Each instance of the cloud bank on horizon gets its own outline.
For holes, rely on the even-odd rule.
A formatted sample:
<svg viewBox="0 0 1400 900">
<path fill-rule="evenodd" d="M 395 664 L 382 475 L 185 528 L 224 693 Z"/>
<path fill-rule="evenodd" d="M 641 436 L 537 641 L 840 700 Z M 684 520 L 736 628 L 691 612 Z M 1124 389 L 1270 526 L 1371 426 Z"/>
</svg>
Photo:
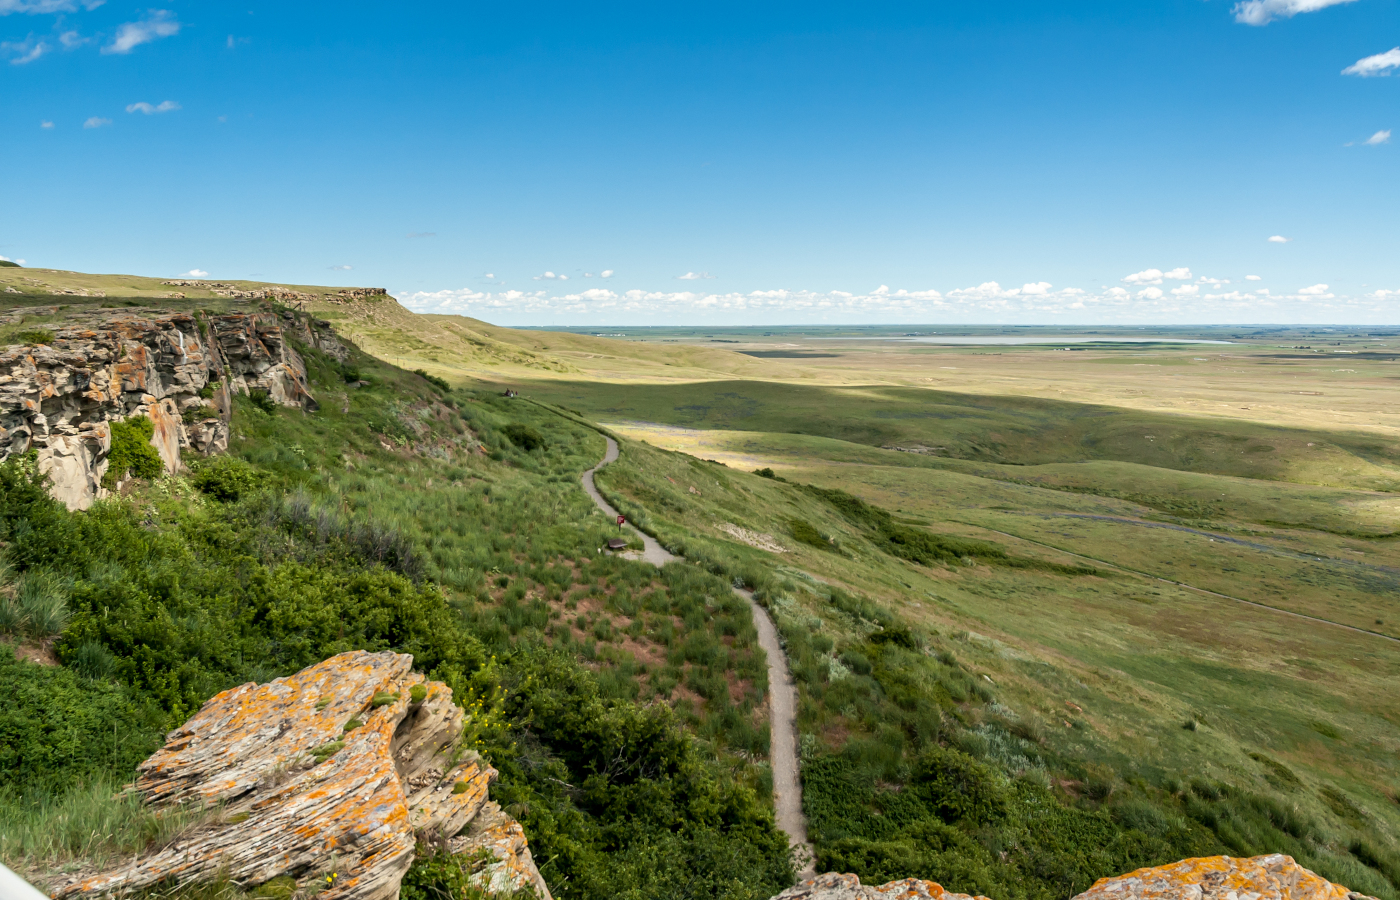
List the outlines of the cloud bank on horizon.
<svg viewBox="0 0 1400 900">
<path fill-rule="evenodd" d="M 1112 286 L 1093 291 L 1036 282 L 1008 288 L 994 281 L 948 291 L 895 289 L 883 284 L 868 292 L 775 290 L 717 292 L 590 289 L 568 294 L 515 290 L 485 291 L 469 288 L 435 291 L 394 291 L 395 298 L 415 312 L 464 315 L 503 324 L 645 324 L 654 319 L 675 323 L 762 318 L 770 324 L 832 321 L 963 322 L 1062 322 L 1116 324 L 1147 322 L 1392 322 L 1400 310 L 1400 290 L 1376 289 L 1349 296 L 1335 293 L 1326 282 L 1279 291 L 1257 285 L 1245 290 L 1225 290 L 1232 280 L 1201 276 L 1192 283 L 1166 289 L 1154 285 L 1193 280 L 1191 269 L 1184 267 L 1169 270 L 1149 269 L 1122 277 L 1121 282 L 1134 288 Z M 1262 276 L 1246 275 L 1244 281 L 1261 282 Z"/>
</svg>

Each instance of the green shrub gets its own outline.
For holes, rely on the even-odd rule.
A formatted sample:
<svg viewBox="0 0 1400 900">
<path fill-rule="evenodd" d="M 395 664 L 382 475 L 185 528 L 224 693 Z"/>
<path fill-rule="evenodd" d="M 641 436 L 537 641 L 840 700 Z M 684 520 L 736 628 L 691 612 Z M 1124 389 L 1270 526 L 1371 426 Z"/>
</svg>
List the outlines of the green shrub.
<svg viewBox="0 0 1400 900">
<path fill-rule="evenodd" d="M 416 374 L 438 389 L 449 394 L 452 389 L 450 383 L 440 377 L 432 375 L 421 369 L 414 369 L 414 374 Z"/>
<path fill-rule="evenodd" d="M 776 473 L 769 467 L 764 467 L 754 470 L 753 473 L 758 476 L 769 479 L 776 479 Z"/>
<path fill-rule="evenodd" d="M 788 522 L 790 534 L 796 541 L 825 550 L 831 550 L 835 549 L 832 542 L 807 521 L 799 518 L 793 518 Z"/>
<path fill-rule="evenodd" d="M 245 461 L 232 456 L 216 456 L 191 462 L 191 482 L 198 490 L 220 501 L 234 502 L 252 494 L 265 485 L 268 480 L 266 473 L 260 472 Z"/>
<path fill-rule="evenodd" d="M 278 408 L 278 404 L 267 390 L 261 389 L 254 389 L 249 391 L 248 398 L 252 405 L 257 409 L 270 415 L 275 414 Z"/>
<path fill-rule="evenodd" d="M 416 848 L 414 861 L 404 877 L 400 889 L 400 900 L 494 900 L 491 895 L 469 884 L 473 869 L 483 866 L 485 861 L 477 858 L 454 854 L 441 845 L 421 841 Z"/>
<path fill-rule="evenodd" d="M 164 464 L 158 452 L 151 442 L 154 435 L 154 424 L 145 416 L 136 416 L 125 420 L 111 422 L 111 448 L 108 458 L 108 468 L 102 479 L 103 486 L 111 490 L 129 473 L 138 478 L 149 479 L 159 477 L 164 472 Z"/>
<path fill-rule="evenodd" d="M 206 404 L 187 408 L 181 413 L 182 421 L 187 425 L 213 418 L 217 418 L 221 415 L 215 407 Z"/>
<path fill-rule="evenodd" d="M 547 444 L 543 436 L 531 426 L 517 423 L 512 423 L 502 428 L 502 433 L 517 447 L 528 452 L 546 448 Z"/>
<path fill-rule="evenodd" d="M 201 399 L 207 400 L 212 399 L 217 391 L 216 383 L 210 382 L 199 390 L 197 396 Z"/>
</svg>

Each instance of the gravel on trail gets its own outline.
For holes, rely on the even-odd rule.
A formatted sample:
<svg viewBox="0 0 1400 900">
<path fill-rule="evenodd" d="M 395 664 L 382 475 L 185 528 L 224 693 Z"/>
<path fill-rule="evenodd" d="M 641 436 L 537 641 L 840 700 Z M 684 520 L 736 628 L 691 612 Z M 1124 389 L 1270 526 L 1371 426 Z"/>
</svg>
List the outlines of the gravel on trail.
<svg viewBox="0 0 1400 900">
<path fill-rule="evenodd" d="M 770 732 L 770 761 L 773 772 L 775 817 L 778 826 L 788 837 L 789 845 L 795 850 L 800 879 L 815 875 L 815 855 L 807 837 L 806 821 L 803 814 L 796 725 L 797 693 L 775 625 L 765 609 L 755 600 L 751 591 L 736 587 L 734 591 L 748 602 L 752 611 L 760 645 L 766 654 L 769 680 Z M 594 472 L 619 458 L 619 447 L 615 440 L 605 435 L 607 450 L 603 460 L 581 476 L 584 489 L 602 511 L 615 520 L 619 514 L 601 495 L 594 484 Z M 659 567 L 674 562 L 683 562 L 683 558 L 669 552 L 651 536 L 629 524 L 625 527 L 631 528 L 644 542 L 643 560 Z"/>
</svg>

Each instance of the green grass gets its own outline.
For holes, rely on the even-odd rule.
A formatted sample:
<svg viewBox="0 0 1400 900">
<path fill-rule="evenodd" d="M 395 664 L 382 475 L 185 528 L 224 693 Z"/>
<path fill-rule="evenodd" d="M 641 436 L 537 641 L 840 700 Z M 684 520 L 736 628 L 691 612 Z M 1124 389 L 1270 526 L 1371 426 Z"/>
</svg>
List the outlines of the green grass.
<svg viewBox="0 0 1400 900">
<path fill-rule="evenodd" d="M 928 449 L 932 455 L 960 460 L 1025 466 L 1092 461 L 1129 462 L 1172 470 L 1278 481 L 1293 480 L 1361 489 L 1393 490 L 1400 486 L 1400 445 L 1386 438 L 1353 432 L 1319 432 L 1224 419 L 1193 418 L 1097 405 L 1018 397 L 982 396 L 908 387 L 838 387 L 748 381 L 648 384 L 597 384 L 553 381 L 532 384 L 531 395 L 576 408 L 601 421 L 637 420 L 691 428 L 769 432 L 823 437 L 874 447 L 890 445 Z"/>
<path fill-rule="evenodd" d="M 0 662 L 0 686 L 13 701 L 0 714 L 0 788 L 14 803 L 63 804 L 105 779 L 130 779 L 132 767 L 213 693 L 246 681 L 268 681 L 349 648 L 409 652 L 422 672 L 447 682 L 468 712 L 465 741 L 502 771 L 492 796 L 520 819 L 556 896 L 585 898 L 666 893 L 679 884 L 704 885 L 699 895 L 762 899 L 789 883 L 786 842 L 772 824 L 761 711 L 766 671 L 747 610 L 721 578 L 687 567 L 654 568 L 598 552 L 612 532 L 578 487 L 578 475 L 603 454 L 598 434 L 531 405 L 485 394 L 455 393 L 360 355 L 351 363 L 370 385 L 348 389 L 342 364 L 308 349 L 309 380 L 323 407 L 315 415 L 237 399 L 229 458 L 196 464 L 191 476 L 138 481 L 132 494 L 73 514 L 48 498 L 31 472 L 15 461 L 0 467 L 0 538 L 20 579 L 39 578 L 43 568 L 72 573 L 68 620 L 56 645 L 62 667 Z M 542 443 L 527 451 L 506 435 L 514 425 L 540 436 Z"/>
</svg>

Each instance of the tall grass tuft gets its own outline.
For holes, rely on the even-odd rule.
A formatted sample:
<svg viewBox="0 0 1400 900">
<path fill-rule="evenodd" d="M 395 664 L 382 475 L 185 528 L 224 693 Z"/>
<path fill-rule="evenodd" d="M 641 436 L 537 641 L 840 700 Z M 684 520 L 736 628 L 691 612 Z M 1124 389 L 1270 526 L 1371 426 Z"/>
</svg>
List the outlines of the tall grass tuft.
<svg viewBox="0 0 1400 900">
<path fill-rule="evenodd" d="M 217 813 L 206 809 L 179 809 L 157 812 L 146 807 L 136 793 L 124 792 L 115 779 L 103 777 L 56 795 L 45 793 L 12 793 L 0 795 L 0 861 L 28 878 L 41 871 L 52 872 L 74 865 L 101 867 L 131 854 L 163 846 L 182 833 Z"/>
</svg>

